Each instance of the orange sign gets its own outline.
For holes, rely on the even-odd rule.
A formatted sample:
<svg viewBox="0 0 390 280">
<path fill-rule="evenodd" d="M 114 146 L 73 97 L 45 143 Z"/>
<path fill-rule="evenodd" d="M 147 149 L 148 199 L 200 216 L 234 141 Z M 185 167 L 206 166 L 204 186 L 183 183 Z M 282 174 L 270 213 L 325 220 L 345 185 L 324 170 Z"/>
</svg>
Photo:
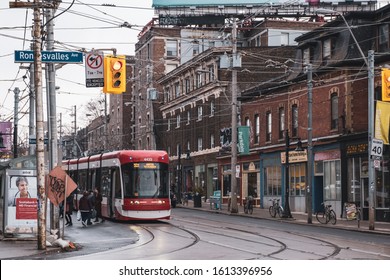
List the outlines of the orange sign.
<svg viewBox="0 0 390 280">
<path fill-rule="evenodd" d="M 51 171 L 47 177 L 47 196 L 53 204 L 57 206 L 68 196 L 77 188 L 77 184 L 72 180 L 60 166 L 57 166 Z M 66 191 L 66 197 L 65 194 L 65 189 Z"/>
</svg>

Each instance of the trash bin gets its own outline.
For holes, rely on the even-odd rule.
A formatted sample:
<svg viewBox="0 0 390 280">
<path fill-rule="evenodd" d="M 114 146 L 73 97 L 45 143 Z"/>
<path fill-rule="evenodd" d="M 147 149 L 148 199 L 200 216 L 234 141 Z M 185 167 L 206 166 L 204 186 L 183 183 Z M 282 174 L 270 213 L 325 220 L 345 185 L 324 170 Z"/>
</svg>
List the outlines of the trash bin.
<svg viewBox="0 0 390 280">
<path fill-rule="evenodd" d="M 198 193 L 197 193 L 193 196 L 194 206 L 195 207 L 202 207 L 201 195 Z"/>
</svg>

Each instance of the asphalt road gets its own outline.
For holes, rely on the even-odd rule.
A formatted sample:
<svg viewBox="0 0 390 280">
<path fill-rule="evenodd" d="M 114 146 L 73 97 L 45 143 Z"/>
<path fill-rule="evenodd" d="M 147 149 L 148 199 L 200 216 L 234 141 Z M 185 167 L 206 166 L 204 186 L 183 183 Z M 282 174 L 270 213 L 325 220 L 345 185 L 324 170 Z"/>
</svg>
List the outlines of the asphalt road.
<svg viewBox="0 0 390 280">
<path fill-rule="evenodd" d="M 65 231 L 65 237 L 75 241 L 79 249 L 71 252 L 54 253 L 43 256 L 29 257 L 29 259 L 57 259 L 112 260 L 116 259 L 127 260 L 154 260 L 158 259 L 173 260 L 204 260 L 208 259 L 221 260 L 252 260 L 256 259 L 271 260 L 352 260 L 359 259 L 386 260 L 390 259 L 390 238 L 386 235 L 342 230 L 330 227 L 320 227 L 298 224 L 286 223 L 276 220 L 254 219 L 249 217 L 225 215 L 211 212 L 195 211 L 183 208 L 175 208 L 173 212 L 172 219 L 168 221 L 137 223 L 121 223 L 108 221 L 102 224 L 95 224 L 85 229 L 76 223 Z"/>
</svg>

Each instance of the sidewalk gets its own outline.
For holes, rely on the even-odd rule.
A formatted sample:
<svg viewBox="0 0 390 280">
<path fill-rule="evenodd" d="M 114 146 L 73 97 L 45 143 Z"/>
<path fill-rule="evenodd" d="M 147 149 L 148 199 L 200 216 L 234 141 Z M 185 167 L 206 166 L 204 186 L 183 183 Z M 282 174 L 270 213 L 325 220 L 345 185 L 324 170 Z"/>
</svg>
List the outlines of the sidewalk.
<svg viewBox="0 0 390 280">
<path fill-rule="evenodd" d="M 307 213 L 296 212 L 292 212 L 292 218 L 272 218 L 269 213 L 269 209 L 254 208 L 253 214 L 245 214 L 243 206 L 238 205 L 238 213 L 231 214 L 228 210 L 227 204 L 222 204 L 222 210 L 217 210 L 211 209 L 209 201 L 205 202 L 202 199 L 202 203 L 201 207 L 193 207 L 193 201 L 189 200 L 187 205 L 178 204 L 177 207 L 192 209 L 202 211 L 206 211 L 229 215 L 233 215 L 244 216 L 253 218 L 257 219 L 261 219 L 278 220 L 282 222 L 294 223 L 303 224 L 308 224 L 308 217 Z M 370 231 L 369 227 L 369 220 L 361 220 L 358 227 L 358 221 L 356 220 L 349 221 L 344 218 L 338 218 L 336 225 L 328 224 L 321 224 L 316 220 L 315 213 L 313 213 L 312 218 L 312 226 L 327 227 L 335 228 L 340 229 L 357 231 L 380 234 L 385 234 L 390 235 L 390 222 L 375 222 L 375 229 Z"/>
<path fill-rule="evenodd" d="M 58 247 L 47 247 L 46 251 L 37 249 L 38 243 L 36 239 L 27 239 L 29 238 L 21 239 L 8 239 L 0 239 L 0 259 L 33 259 L 33 256 L 39 255 L 42 256 L 58 251 L 62 251 L 62 249 Z M 281 222 L 304 224 L 308 224 L 307 219 L 308 217 L 306 213 L 302 213 L 292 212 L 292 218 L 287 219 L 283 218 L 272 218 L 267 209 L 254 208 L 253 214 L 245 214 L 242 206 L 239 206 L 239 212 L 234 214 L 227 211 L 227 205 L 223 204 L 222 206 L 222 210 L 217 210 L 211 209 L 208 201 L 206 202 L 202 201 L 202 207 L 194 207 L 192 199 L 190 200 L 187 205 L 178 204 L 177 208 L 185 208 L 197 211 L 205 211 L 228 215 L 244 216 L 256 219 L 264 219 L 277 220 Z M 339 218 L 337 221 L 336 225 L 326 224 L 326 225 L 318 223 L 313 213 L 311 226 L 326 227 L 335 228 L 345 230 L 359 231 L 363 232 L 390 235 L 390 223 L 382 222 L 375 222 L 375 230 L 369 230 L 369 221 L 360 221 L 360 228 L 357 221 L 349 221 Z M 69 240 L 75 243 L 79 240 Z"/>
</svg>

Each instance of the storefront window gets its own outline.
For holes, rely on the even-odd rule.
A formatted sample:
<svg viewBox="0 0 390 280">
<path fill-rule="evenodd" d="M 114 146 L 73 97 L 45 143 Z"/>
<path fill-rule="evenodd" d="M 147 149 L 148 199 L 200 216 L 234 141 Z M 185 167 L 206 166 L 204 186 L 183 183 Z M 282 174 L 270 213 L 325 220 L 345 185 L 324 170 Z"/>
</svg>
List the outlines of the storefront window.
<svg viewBox="0 0 390 280">
<path fill-rule="evenodd" d="M 224 165 L 223 168 L 223 196 L 228 196 L 231 190 L 231 165 Z"/>
<path fill-rule="evenodd" d="M 381 163 L 381 167 L 376 174 L 376 180 L 377 178 L 376 187 L 376 202 L 377 208 L 384 208 L 389 209 L 390 207 L 390 178 L 389 174 L 390 166 L 390 162 L 388 156 L 385 155 Z"/>
<path fill-rule="evenodd" d="M 306 164 L 304 163 L 300 163 L 298 164 L 290 164 L 289 167 L 289 174 L 290 180 L 289 178 L 290 185 L 289 187 L 291 196 L 304 196 L 306 192 Z"/>
<path fill-rule="evenodd" d="M 336 200 L 341 201 L 341 172 L 340 163 L 339 159 L 334 161 L 324 161 L 324 201 L 334 201 Z"/>
<path fill-rule="evenodd" d="M 264 180 L 265 184 L 264 193 L 267 196 L 280 196 L 281 194 L 281 170 L 280 166 L 269 166 L 264 169 Z"/>
<path fill-rule="evenodd" d="M 361 173 L 362 159 L 357 157 L 356 158 L 352 158 L 348 159 L 348 183 L 347 188 L 348 196 L 348 202 L 354 202 L 358 205 L 362 205 L 361 202 L 362 187 L 361 180 Z"/>
</svg>

